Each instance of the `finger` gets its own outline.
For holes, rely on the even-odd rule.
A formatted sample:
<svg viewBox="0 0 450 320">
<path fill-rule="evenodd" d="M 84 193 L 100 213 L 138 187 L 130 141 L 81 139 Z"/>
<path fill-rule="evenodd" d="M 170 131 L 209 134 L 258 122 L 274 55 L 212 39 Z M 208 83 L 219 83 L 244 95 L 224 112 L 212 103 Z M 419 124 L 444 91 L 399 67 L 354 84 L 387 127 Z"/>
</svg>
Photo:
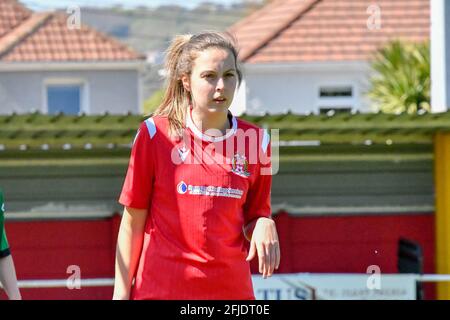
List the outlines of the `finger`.
<svg viewBox="0 0 450 320">
<path fill-rule="evenodd" d="M 273 273 L 275 268 L 276 260 L 276 249 L 275 244 L 271 244 L 269 248 L 270 256 L 270 260 L 268 276 L 271 277 Z"/>
<path fill-rule="evenodd" d="M 246 259 L 246 261 L 249 261 L 253 259 L 256 253 L 256 246 L 254 242 L 255 241 L 251 241 L 251 243 L 249 253 Z"/>
<path fill-rule="evenodd" d="M 275 244 L 276 254 L 276 260 L 275 269 L 278 269 L 280 264 L 281 255 L 279 243 L 277 242 L 276 246 Z"/>
<path fill-rule="evenodd" d="M 266 244 L 264 247 L 264 251 L 266 259 L 265 258 L 264 265 L 264 277 L 267 278 L 270 274 L 271 257 L 270 254 L 270 244 Z"/>
<path fill-rule="evenodd" d="M 257 248 L 258 253 L 259 267 L 259 273 L 263 274 L 264 275 L 265 260 L 266 260 L 264 247 L 260 244 L 256 246 Z"/>
</svg>

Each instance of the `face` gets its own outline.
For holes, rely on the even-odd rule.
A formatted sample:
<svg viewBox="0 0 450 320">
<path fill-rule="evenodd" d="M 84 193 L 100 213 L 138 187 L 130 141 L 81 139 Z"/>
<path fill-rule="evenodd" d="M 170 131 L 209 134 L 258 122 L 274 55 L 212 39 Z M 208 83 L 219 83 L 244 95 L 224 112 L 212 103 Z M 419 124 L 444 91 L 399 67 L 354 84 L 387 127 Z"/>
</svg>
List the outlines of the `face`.
<svg viewBox="0 0 450 320">
<path fill-rule="evenodd" d="M 230 50 L 214 48 L 210 48 L 199 53 L 196 59 L 194 60 L 190 77 L 186 76 L 182 77 L 183 85 L 191 94 L 193 103 L 193 107 L 205 112 L 227 112 L 232 102 L 238 79 L 234 57 Z"/>
</svg>

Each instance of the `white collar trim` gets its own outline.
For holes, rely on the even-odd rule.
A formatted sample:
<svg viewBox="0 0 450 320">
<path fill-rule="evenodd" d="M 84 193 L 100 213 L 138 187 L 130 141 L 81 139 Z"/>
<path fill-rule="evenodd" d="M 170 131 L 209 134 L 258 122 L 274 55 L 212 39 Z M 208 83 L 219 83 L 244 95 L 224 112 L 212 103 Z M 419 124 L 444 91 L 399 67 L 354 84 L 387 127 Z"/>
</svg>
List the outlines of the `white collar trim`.
<svg viewBox="0 0 450 320">
<path fill-rule="evenodd" d="M 232 128 L 227 130 L 226 134 L 221 136 L 212 136 L 202 133 L 196 126 L 193 121 L 191 116 L 191 112 L 190 108 L 188 108 L 186 118 L 186 127 L 191 129 L 194 134 L 199 138 L 205 141 L 212 142 L 219 142 L 225 140 L 235 134 L 237 130 L 237 122 L 236 118 L 232 115 Z M 228 114 L 227 116 L 227 121 L 228 119 Z"/>
</svg>

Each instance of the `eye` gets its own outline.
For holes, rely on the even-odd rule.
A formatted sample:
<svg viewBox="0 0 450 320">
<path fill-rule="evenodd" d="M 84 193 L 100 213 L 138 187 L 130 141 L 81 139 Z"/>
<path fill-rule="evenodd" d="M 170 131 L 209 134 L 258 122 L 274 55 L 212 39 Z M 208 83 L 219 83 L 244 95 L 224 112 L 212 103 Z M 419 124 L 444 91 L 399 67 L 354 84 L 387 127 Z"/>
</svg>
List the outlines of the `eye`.
<svg viewBox="0 0 450 320">
<path fill-rule="evenodd" d="M 204 74 L 203 77 L 209 79 L 213 79 L 215 77 L 214 74 L 210 73 L 206 73 L 208 74 Z"/>
<path fill-rule="evenodd" d="M 224 75 L 227 77 L 234 77 L 234 73 L 228 73 Z"/>
</svg>

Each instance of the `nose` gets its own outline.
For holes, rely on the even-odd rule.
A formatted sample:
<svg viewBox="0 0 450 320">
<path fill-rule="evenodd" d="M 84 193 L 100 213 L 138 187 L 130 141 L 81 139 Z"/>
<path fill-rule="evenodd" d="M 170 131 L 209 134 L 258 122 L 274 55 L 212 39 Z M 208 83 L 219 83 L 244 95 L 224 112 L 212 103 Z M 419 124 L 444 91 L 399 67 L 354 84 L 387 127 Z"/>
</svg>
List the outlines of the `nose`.
<svg viewBox="0 0 450 320">
<path fill-rule="evenodd" d="M 217 82 L 216 87 L 216 91 L 223 91 L 224 87 L 224 79 L 221 77 L 220 77 Z"/>
</svg>

